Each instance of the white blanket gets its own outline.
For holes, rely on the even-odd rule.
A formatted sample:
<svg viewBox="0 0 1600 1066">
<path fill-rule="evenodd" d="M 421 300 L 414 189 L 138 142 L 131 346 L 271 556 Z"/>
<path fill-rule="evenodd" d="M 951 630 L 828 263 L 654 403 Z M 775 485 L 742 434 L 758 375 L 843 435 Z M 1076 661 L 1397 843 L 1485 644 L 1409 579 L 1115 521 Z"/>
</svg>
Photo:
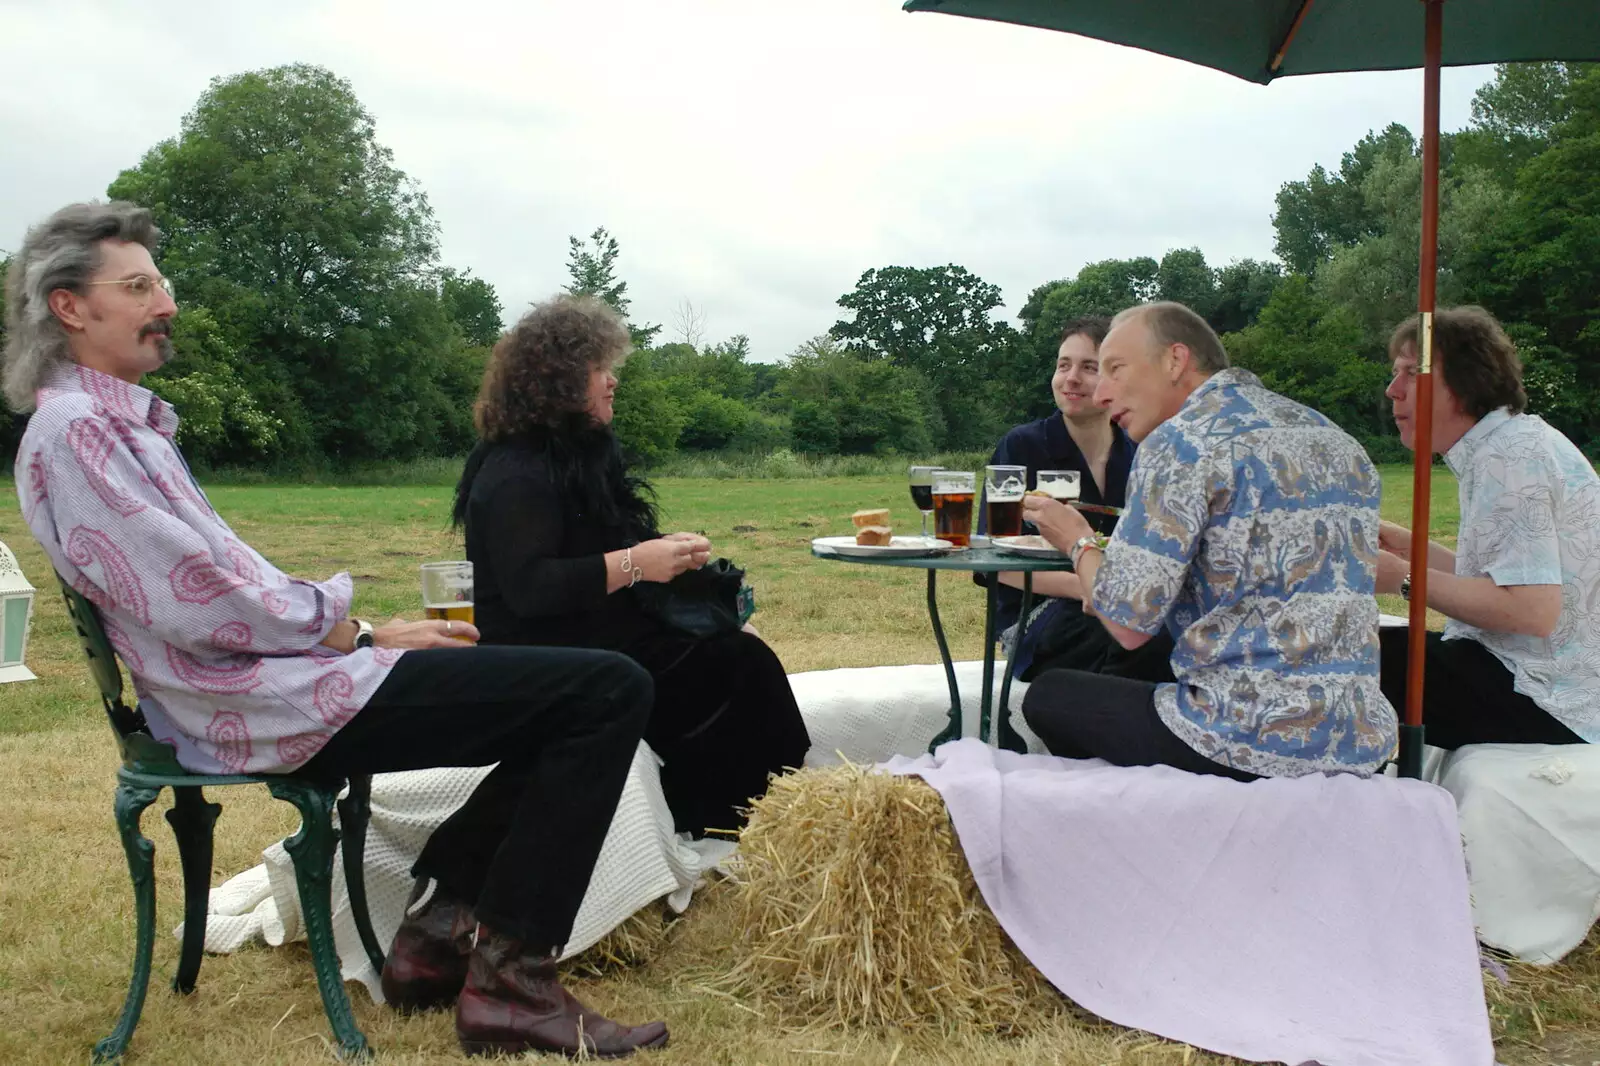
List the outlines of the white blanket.
<svg viewBox="0 0 1600 1066">
<path fill-rule="evenodd" d="M 1102 1018 L 1242 1059 L 1342 1066 L 1492 1066 L 1494 1057 L 1454 807 L 1448 792 L 1423 782 L 1331 775 L 1242 783 L 1159 767 L 1119 768 L 1106 764 L 1000 751 L 963 739 L 916 760 L 895 759 L 889 770 L 920 775 L 941 793 L 984 899 L 1021 950 L 1063 993 Z"/>
<path fill-rule="evenodd" d="M 1474 745 L 1447 755 L 1438 782 L 1455 796 L 1466 846 L 1475 918 L 1482 941 L 1531 962 L 1552 964 L 1583 942 L 1600 911 L 1600 745 Z"/>
<path fill-rule="evenodd" d="M 660 787 L 657 758 L 641 742 L 565 952 L 570 956 L 586 949 L 642 907 L 662 897 L 678 912 L 685 910 L 702 874 L 733 852 L 732 842 L 712 839 L 694 842 L 673 832 L 673 822 Z M 470 794 L 489 769 L 425 770 L 374 776 L 364 867 L 369 913 L 380 944 L 388 948 L 413 885 L 409 870 L 427 838 Z M 205 950 L 223 954 L 259 938 L 275 946 L 304 936 L 292 863 L 279 842 L 264 851 L 264 863 L 233 878 L 211 892 Z M 344 978 L 363 981 L 376 1001 L 384 1002 L 378 979 L 360 943 L 352 916 L 341 863 L 336 861 L 333 888 L 335 937 Z"/>
</svg>

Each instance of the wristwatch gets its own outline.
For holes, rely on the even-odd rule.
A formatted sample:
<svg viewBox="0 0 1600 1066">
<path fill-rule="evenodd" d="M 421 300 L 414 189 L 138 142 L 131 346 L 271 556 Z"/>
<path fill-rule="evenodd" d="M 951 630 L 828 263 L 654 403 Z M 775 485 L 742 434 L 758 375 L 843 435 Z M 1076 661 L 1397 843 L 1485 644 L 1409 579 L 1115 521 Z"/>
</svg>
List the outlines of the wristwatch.
<svg viewBox="0 0 1600 1066">
<path fill-rule="evenodd" d="M 373 647 L 375 641 L 373 624 L 365 620 L 352 618 L 351 620 L 357 627 L 357 633 L 354 640 L 354 649 L 359 649 Z"/>
<path fill-rule="evenodd" d="M 1067 553 L 1075 571 L 1078 567 L 1079 560 L 1083 551 L 1091 547 L 1102 550 L 1099 539 L 1092 535 L 1086 535 L 1076 540 Z"/>
<path fill-rule="evenodd" d="M 1412 585 L 1412 576 L 1408 573 L 1403 579 L 1400 586 L 1399 593 L 1404 601 L 1409 602 Z"/>
</svg>

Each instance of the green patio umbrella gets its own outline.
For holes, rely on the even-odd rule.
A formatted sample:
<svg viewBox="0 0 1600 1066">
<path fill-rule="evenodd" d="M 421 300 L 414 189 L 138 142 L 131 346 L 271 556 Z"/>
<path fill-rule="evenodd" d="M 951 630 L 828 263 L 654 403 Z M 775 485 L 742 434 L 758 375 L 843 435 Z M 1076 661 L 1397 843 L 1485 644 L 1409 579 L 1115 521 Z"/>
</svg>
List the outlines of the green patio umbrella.
<svg viewBox="0 0 1600 1066">
<path fill-rule="evenodd" d="M 1265 85 L 1280 76 L 1424 67 L 1423 175 L 1419 307 L 1422 318 L 1416 422 L 1412 558 L 1426 559 L 1430 495 L 1432 398 L 1432 328 L 1437 272 L 1439 145 L 1439 73 L 1441 66 L 1541 60 L 1600 61 L 1600 0 L 906 0 L 904 10 L 938 12 L 1070 32 L 1186 60 Z M 1400 770 L 1405 776 L 1420 777 L 1424 737 L 1422 724 L 1423 654 L 1426 624 L 1426 567 L 1413 574 L 1407 702 L 1401 729 Z"/>
</svg>

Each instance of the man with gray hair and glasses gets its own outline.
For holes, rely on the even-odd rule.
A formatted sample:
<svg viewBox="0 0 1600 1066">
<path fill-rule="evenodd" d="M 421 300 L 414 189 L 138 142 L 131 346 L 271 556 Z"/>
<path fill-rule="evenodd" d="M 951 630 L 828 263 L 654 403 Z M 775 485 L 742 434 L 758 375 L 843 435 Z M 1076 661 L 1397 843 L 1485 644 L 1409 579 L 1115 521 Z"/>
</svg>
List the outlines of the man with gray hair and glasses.
<svg viewBox="0 0 1600 1066">
<path fill-rule="evenodd" d="M 1392 755 L 1397 730 L 1394 712 L 1379 687 L 1377 580 L 1380 480 L 1361 445 L 1319 413 L 1266 389 L 1252 373 L 1230 367 L 1223 345 L 1202 317 L 1178 303 L 1155 303 L 1119 313 L 1101 347 L 1096 400 L 1139 446 L 1130 476 L 1126 510 L 1108 542 L 1098 539 L 1080 513 L 1056 501 L 1027 497 L 1027 515 L 1055 546 L 1070 553 L 1087 605 L 1123 648 L 1137 648 L 1165 629 L 1176 643 L 1170 661 L 1177 683 L 1157 684 L 1072 670 L 1046 671 L 1034 680 L 1024 700 L 1024 718 L 1055 755 L 1101 758 L 1119 765 L 1163 765 L 1242 780 L 1336 771 L 1370 774 Z"/>
<path fill-rule="evenodd" d="M 32 413 L 14 465 L 24 518 L 61 576 L 95 604 L 112 645 L 132 675 L 148 733 L 172 746 L 181 765 L 198 773 L 296 774 L 326 780 L 387 771 L 498 764 L 467 801 L 431 836 L 413 871 L 418 883 L 381 974 L 386 999 L 402 1011 L 455 1006 L 458 1037 L 467 1053 L 545 1051 L 612 1057 L 667 1043 L 666 1025 L 623 1026 L 588 1010 L 561 987 L 555 966 L 587 887 L 652 703 L 652 679 L 625 655 L 590 649 L 467 646 L 452 637 L 477 638 L 471 624 L 433 620 L 375 625 L 349 616 L 353 589 L 348 573 L 318 583 L 289 577 L 241 541 L 211 507 L 175 446 L 178 414 L 139 382 L 172 358 L 173 289 L 151 258 L 159 237 L 149 212 L 128 202 L 66 206 L 29 231 L 7 277 L 4 392 L 14 410 Z"/>
<path fill-rule="evenodd" d="M 1415 315 L 1400 323 L 1390 338 L 1393 378 L 1386 391 L 1403 444 L 1443 455 L 1458 483 L 1460 522 L 1454 549 L 1430 541 L 1426 559 L 1428 608 L 1446 615 L 1445 631 L 1424 637 L 1423 719 L 1428 744 L 1452 750 L 1470 744 L 1566 744 L 1600 742 L 1600 479 L 1589 459 L 1563 434 L 1527 410 L 1520 356 L 1498 321 L 1481 306 L 1439 309 L 1433 317 L 1434 384 L 1430 442 L 1416 440 L 1416 381 L 1421 322 Z M 1411 530 L 1385 522 L 1380 534 L 1379 591 L 1411 597 Z M 1409 628 L 1394 627 L 1382 632 L 1382 684 L 1392 703 L 1404 706 L 1408 690 Z"/>
</svg>

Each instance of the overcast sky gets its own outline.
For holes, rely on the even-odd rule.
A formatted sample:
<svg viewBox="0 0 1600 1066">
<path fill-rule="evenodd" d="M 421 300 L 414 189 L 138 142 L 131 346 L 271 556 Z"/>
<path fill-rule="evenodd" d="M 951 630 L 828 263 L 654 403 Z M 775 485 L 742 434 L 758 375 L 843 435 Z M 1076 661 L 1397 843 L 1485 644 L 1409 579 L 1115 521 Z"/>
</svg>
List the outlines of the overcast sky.
<svg viewBox="0 0 1600 1066">
<path fill-rule="evenodd" d="M 570 0 L 275 3 L 0 0 L 0 248 L 16 248 L 26 227 L 66 201 L 102 196 L 109 181 L 177 127 L 211 77 L 303 60 L 324 65 L 351 81 L 401 168 L 425 188 L 441 226 L 443 260 L 493 282 L 510 317 L 564 283 L 568 238 L 604 225 L 619 239 L 635 320 L 663 323 L 669 340 L 683 300 L 703 311 L 708 340 L 748 333 L 757 359 L 777 359 L 838 320 L 836 301 L 868 267 L 960 264 L 1001 287 L 1013 315 L 1037 283 L 1074 274 L 1085 262 L 1198 245 L 1214 266 L 1242 257 L 1271 258 L 1273 194 L 1319 162 L 1331 166 L 1365 132 L 1396 120 L 1420 129 L 1420 72 L 1286 78 L 1267 89 L 1170 59 L 1056 33 L 899 10 L 898 0 Z M 1443 73 L 1443 128 L 1467 122 L 1472 94 L 1492 72 L 1475 67 Z"/>
</svg>

